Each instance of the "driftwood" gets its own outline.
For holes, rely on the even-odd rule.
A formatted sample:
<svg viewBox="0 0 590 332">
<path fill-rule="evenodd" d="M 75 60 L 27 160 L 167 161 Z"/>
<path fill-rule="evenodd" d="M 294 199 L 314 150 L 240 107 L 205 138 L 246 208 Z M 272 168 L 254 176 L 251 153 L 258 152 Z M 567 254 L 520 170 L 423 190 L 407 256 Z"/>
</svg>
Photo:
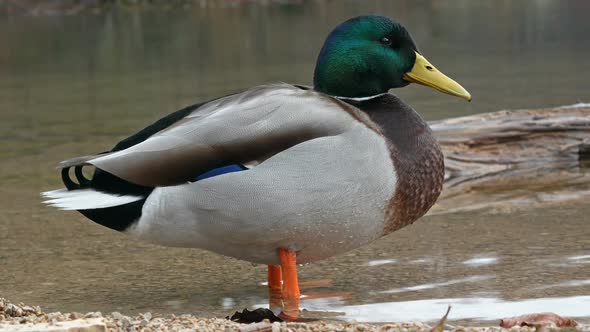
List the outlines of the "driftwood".
<svg viewBox="0 0 590 332">
<path fill-rule="evenodd" d="M 442 147 L 445 158 L 445 188 L 439 201 L 432 211 L 433 214 L 485 208 L 510 208 L 525 205 L 586 199 L 590 199 L 590 103 L 557 108 L 513 111 L 504 111 L 436 121 L 430 123 Z"/>
</svg>

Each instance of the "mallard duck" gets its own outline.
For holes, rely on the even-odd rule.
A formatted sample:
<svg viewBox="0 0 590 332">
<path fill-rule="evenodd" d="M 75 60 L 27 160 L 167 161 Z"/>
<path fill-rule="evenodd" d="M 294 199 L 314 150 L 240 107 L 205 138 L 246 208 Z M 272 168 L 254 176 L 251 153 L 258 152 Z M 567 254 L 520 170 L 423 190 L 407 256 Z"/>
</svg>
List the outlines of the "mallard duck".
<svg viewBox="0 0 590 332">
<path fill-rule="evenodd" d="M 379 16 L 361 16 L 345 21 L 329 34 L 320 52 L 315 69 L 313 87 L 281 83 L 265 85 L 184 108 L 161 119 L 115 145 L 110 151 L 64 161 L 60 165 L 65 188 L 44 193 L 45 203 L 64 210 L 77 210 L 93 221 L 141 240 L 165 246 L 200 248 L 255 263 L 268 265 L 269 304 L 271 309 L 281 309 L 281 317 L 291 320 L 298 318 L 300 295 L 295 264 L 318 261 L 359 247 L 412 223 L 427 212 L 441 192 L 444 173 L 442 153 L 428 125 L 414 110 L 388 91 L 414 83 L 425 85 L 445 93 L 470 100 L 471 96 L 463 87 L 440 72 L 421 55 L 407 30 L 395 20 Z M 93 178 L 87 179 L 81 170 L 85 166 L 94 166 Z"/>
</svg>

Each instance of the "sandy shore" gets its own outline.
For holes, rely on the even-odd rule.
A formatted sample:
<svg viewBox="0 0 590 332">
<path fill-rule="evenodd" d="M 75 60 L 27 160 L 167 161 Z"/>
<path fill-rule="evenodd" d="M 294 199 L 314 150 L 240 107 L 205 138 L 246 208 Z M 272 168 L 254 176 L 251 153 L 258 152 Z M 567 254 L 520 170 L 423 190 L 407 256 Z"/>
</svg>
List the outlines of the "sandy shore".
<svg viewBox="0 0 590 332">
<path fill-rule="evenodd" d="M 83 332 L 108 331 L 135 331 L 139 332 L 160 331 L 238 331 L 247 332 L 270 331 L 274 332 L 325 331 L 361 332 L 378 331 L 396 332 L 423 331 L 485 332 L 500 331 L 518 332 L 549 331 L 590 331 L 590 326 L 583 326 L 579 325 L 574 328 L 538 327 L 514 327 L 507 329 L 498 326 L 486 327 L 455 326 L 448 324 L 438 324 L 434 326 L 419 322 L 404 322 L 381 324 L 333 321 L 317 321 L 302 323 L 298 322 L 286 323 L 264 321 L 260 323 L 242 324 L 225 319 L 196 317 L 189 314 L 158 316 L 148 312 L 133 316 L 127 316 L 117 312 L 103 315 L 99 312 L 80 313 L 76 312 L 68 313 L 55 312 L 46 314 L 39 306 L 30 306 L 23 304 L 14 304 L 0 297 L 0 331 L 56 331 Z"/>
</svg>

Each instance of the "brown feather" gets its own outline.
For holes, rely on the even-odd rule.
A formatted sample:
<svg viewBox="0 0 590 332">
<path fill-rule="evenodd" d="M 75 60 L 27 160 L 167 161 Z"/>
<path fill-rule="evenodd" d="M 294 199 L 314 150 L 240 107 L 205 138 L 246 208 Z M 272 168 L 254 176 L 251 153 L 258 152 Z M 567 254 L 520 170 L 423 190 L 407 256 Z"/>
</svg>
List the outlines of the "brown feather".
<svg viewBox="0 0 590 332">
<path fill-rule="evenodd" d="M 444 179 L 444 159 L 440 147 L 427 123 L 422 119 L 420 115 L 394 95 L 386 94 L 375 98 L 359 102 L 347 101 L 367 114 L 373 122 L 379 126 L 390 147 L 391 157 L 394 164 L 397 178 L 396 190 L 395 194 L 391 199 L 385 214 L 386 216 L 384 234 L 387 234 L 412 223 L 426 213 L 436 201 L 441 192 Z"/>
</svg>

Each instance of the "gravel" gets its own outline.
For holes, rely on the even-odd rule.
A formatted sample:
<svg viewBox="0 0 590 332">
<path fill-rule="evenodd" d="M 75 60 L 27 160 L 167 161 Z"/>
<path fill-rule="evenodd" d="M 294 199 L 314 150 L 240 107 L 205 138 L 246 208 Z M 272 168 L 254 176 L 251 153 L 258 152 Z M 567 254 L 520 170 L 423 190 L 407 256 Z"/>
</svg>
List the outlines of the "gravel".
<svg viewBox="0 0 590 332">
<path fill-rule="evenodd" d="M 418 322 L 406 322 L 382 324 L 376 324 L 336 321 L 316 321 L 305 323 L 295 322 L 291 323 L 279 322 L 271 323 L 267 321 L 251 324 L 240 324 L 225 319 L 196 317 L 188 314 L 178 315 L 171 314 L 164 317 L 147 312 L 134 316 L 127 316 L 118 312 L 114 312 L 109 315 L 104 315 L 100 312 L 91 312 L 84 314 L 78 312 L 66 313 L 55 312 L 51 313 L 44 313 L 39 306 L 29 306 L 22 304 L 14 304 L 0 297 L 0 331 L 49 331 L 53 332 L 64 331 L 72 332 L 123 331 L 149 332 L 154 331 L 210 331 L 273 332 L 339 331 L 346 332 L 368 332 L 372 331 L 389 332 L 429 331 L 442 332 L 443 323 L 434 328 L 424 323 Z M 446 325 L 445 331 L 464 332 L 532 332 L 537 330 L 533 327 L 515 327 L 508 329 L 497 327 L 467 327 Z M 590 326 L 577 326 L 576 329 L 569 329 L 543 328 L 536 331 L 590 331 Z"/>
</svg>

